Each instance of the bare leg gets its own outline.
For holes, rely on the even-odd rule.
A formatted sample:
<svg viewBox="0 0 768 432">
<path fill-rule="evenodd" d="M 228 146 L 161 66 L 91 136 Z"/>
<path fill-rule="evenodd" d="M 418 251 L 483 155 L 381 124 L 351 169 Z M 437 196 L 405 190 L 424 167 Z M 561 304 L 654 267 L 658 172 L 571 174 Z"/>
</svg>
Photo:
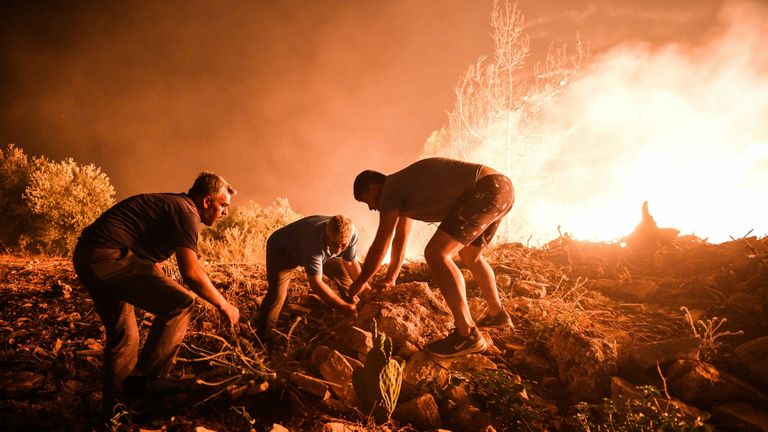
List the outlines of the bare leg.
<svg viewBox="0 0 768 432">
<path fill-rule="evenodd" d="M 450 309 L 454 319 L 454 324 L 459 333 L 464 336 L 469 335 L 471 328 L 475 326 L 467 304 L 465 282 L 463 276 L 451 257 L 463 245 L 442 231 L 438 229 L 425 248 L 425 258 L 430 267 L 443 296 Z"/>
<path fill-rule="evenodd" d="M 488 305 L 488 316 L 494 316 L 504 311 L 501 304 L 497 288 L 495 277 L 493 270 L 482 255 L 484 248 L 476 246 L 470 244 L 459 251 L 462 262 L 470 269 L 479 288 Z"/>
</svg>

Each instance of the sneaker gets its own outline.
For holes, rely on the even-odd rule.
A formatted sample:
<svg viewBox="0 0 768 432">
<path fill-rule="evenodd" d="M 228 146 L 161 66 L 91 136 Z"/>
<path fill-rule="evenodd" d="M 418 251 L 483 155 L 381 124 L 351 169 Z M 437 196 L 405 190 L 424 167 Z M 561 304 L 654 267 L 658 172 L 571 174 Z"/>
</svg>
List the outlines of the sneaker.
<svg viewBox="0 0 768 432">
<path fill-rule="evenodd" d="M 440 358 L 448 358 L 473 353 L 480 353 L 485 351 L 488 347 L 487 343 L 478 330 L 475 326 L 468 336 L 461 336 L 456 328 L 447 337 L 430 343 L 426 345 L 425 349 L 434 356 Z"/>
<path fill-rule="evenodd" d="M 506 311 L 503 311 L 497 315 L 491 316 L 488 315 L 484 317 L 477 321 L 477 326 L 480 328 L 490 328 L 501 329 L 514 328 L 512 321 Z"/>
</svg>

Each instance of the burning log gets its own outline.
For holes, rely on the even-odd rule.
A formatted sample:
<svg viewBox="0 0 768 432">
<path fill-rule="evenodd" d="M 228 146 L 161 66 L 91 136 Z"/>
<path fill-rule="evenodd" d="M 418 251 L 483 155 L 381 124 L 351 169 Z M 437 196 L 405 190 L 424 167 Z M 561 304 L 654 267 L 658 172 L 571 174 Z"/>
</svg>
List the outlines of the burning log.
<svg viewBox="0 0 768 432">
<path fill-rule="evenodd" d="M 678 235 L 680 231 L 674 228 L 659 228 L 656 223 L 648 208 L 648 203 L 646 200 L 642 206 L 642 215 L 641 222 L 636 226 L 635 230 L 623 239 L 627 244 L 628 247 L 637 248 L 657 248 L 664 245 L 670 244 Z"/>
</svg>

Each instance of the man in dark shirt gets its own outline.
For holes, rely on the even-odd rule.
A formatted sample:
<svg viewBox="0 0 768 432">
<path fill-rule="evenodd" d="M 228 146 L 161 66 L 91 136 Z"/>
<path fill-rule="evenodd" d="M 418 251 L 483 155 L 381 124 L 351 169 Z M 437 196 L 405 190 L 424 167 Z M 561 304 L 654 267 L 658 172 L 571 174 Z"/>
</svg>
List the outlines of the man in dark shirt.
<svg viewBox="0 0 768 432">
<path fill-rule="evenodd" d="M 350 219 L 342 215 L 332 216 L 308 216 L 282 227 L 270 235 L 267 242 L 267 269 L 268 291 L 262 302 L 257 322 L 258 335 L 268 340 L 272 337 L 271 332 L 276 326 L 280 312 L 286 299 L 292 270 L 300 266 L 304 267 L 310 287 L 328 305 L 347 315 L 353 315 L 356 311 L 355 305 L 339 297 L 323 280 L 324 270 L 328 277 L 336 282 L 345 294 L 353 278 L 360 274 L 360 265 L 357 261 L 356 253 L 357 235 Z"/>
<path fill-rule="evenodd" d="M 365 289 L 363 285 L 374 275 L 381 265 L 391 242 L 391 259 L 383 285 L 394 285 L 402 265 L 408 236 L 414 219 L 429 222 L 440 222 L 438 229 L 426 246 L 424 256 L 453 315 L 455 330 L 445 338 L 428 344 L 425 348 L 436 357 L 449 357 L 486 350 L 487 345 L 471 317 L 466 298 L 465 280 L 451 257 L 457 252 L 472 273 L 488 305 L 488 315 L 477 322 L 477 326 L 489 328 L 510 328 L 513 324 L 500 302 L 493 271 L 481 254 L 492 239 L 502 219 L 513 206 L 514 192 L 510 179 L 487 166 L 442 158 L 427 158 L 419 161 L 391 175 L 368 170 L 359 174 L 354 183 L 355 200 L 368 204 L 369 209 L 381 212 L 377 234 L 363 264 L 361 274 L 350 287 L 350 296 L 355 296 Z"/>
<path fill-rule="evenodd" d="M 199 263 L 197 243 L 200 224 L 211 226 L 227 214 L 234 189 L 220 176 L 210 173 L 201 173 L 187 194 L 162 193 L 137 195 L 121 201 L 108 210 L 82 232 L 74 252 L 73 262 L 76 273 L 92 298 L 106 330 L 106 345 L 104 353 L 103 415 L 111 416 L 113 406 L 122 395 L 139 396 L 143 393 L 168 389 L 167 378 L 186 332 L 195 298 L 186 288 L 166 276 L 159 264 L 175 253 L 181 277 L 192 291 L 217 308 L 233 326 L 239 319 L 239 310 L 227 301 L 213 285 Z M 134 306 L 149 312 L 155 316 L 142 351 L 138 353 L 139 338 Z"/>
</svg>

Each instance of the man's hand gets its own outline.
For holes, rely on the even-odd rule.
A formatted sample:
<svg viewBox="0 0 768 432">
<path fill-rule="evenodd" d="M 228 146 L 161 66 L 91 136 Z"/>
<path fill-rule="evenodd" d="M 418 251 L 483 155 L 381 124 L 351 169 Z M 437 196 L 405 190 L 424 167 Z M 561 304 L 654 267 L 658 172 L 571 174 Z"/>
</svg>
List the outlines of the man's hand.
<svg viewBox="0 0 768 432">
<path fill-rule="evenodd" d="M 338 305 L 337 308 L 340 312 L 346 316 L 351 317 L 355 317 L 357 312 L 357 309 L 355 304 L 349 303 L 343 303 L 345 304 Z"/>
<path fill-rule="evenodd" d="M 387 279 L 383 279 L 378 281 L 374 284 L 374 288 L 378 290 L 388 289 L 393 287 L 395 285 L 395 281 L 393 280 Z"/>
<path fill-rule="evenodd" d="M 349 298 L 353 298 L 359 295 L 360 293 L 367 284 L 362 284 L 357 282 L 357 280 L 351 284 L 349 288 L 348 293 Z"/>
<path fill-rule="evenodd" d="M 238 321 L 240 316 L 239 309 L 230 303 L 226 302 L 219 311 L 222 315 L 226 317 L 229 322 L 234 326 Z"/>
</svg>

